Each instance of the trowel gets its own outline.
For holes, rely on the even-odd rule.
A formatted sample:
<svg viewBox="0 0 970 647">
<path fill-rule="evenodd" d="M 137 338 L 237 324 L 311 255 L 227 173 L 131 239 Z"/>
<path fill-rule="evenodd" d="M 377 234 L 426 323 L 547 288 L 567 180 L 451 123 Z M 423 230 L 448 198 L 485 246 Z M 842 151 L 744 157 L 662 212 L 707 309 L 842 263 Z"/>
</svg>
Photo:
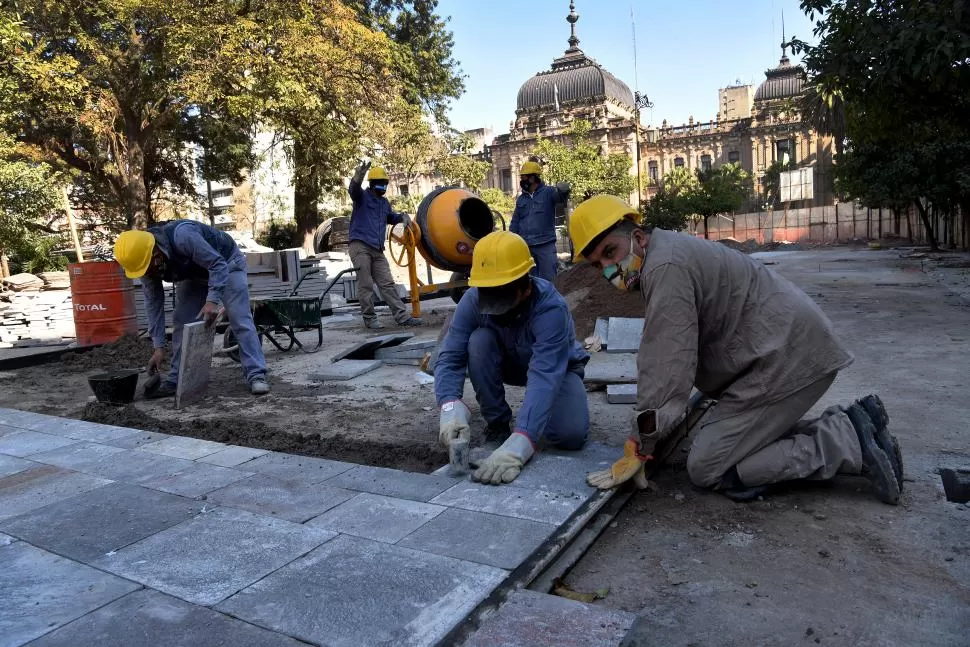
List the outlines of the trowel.
<svg viewBox="0 0 970 647">
<path fill-rule="evenodd" d="M 156 371 L 151 373 L 144 385 L 143 390 L 144 395 L 148 396 L 155 392 L 159 387 L 161 383 L 161 377 L 160 372 Z"/>
</svg>

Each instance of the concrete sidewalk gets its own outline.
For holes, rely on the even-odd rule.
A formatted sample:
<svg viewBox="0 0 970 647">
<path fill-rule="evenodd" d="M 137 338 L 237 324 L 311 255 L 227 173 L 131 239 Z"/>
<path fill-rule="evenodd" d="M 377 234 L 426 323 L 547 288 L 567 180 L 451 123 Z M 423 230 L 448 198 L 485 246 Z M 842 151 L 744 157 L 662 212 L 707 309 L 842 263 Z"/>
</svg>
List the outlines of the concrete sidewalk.
<svg viewBox="0 0 970 647">
<path fill-rule="evenodd" d="M 580 453 L 541 452 L 513 486 L 494 487 L 448 478 L 292 455 L 5 409 L 0 410 L 0 646 L 33 645 L 232 645 L 236 647 L 310 643 L 322 645 L 434 645 L 454 628 L 595 493 L 583 483 L 585 472 L 609 465 L 617 450 L 593 443 Z"/>
</svg>

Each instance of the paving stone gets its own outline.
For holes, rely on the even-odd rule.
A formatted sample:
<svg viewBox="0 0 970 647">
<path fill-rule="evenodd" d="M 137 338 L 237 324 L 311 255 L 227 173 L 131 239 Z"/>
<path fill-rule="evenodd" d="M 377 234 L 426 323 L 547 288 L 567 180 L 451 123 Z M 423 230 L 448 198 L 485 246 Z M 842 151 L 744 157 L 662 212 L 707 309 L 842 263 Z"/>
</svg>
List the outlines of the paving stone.
<svg viewBox="0 0 970 647">
<path fill-rule="evenodd" d="M 0 547 L 9 545 L 17 540 L 15 538 L 10 536 L 2 533 L 0 533 Z"/>
<path fill-rule="evenodd" d="M 0 477 L 8 476 L 38 466 L 35 462 L 16 457 L 0 454 Z"/>
<path fill-rule="evenodd" d="M 514 483 L 515 487 L 579 495 L 589 498 L 596 490 L 586 484 L 586 476 L 588 472 L 609 468 L 622 454 L 622 448 L 610 446 L 595 442 L 590 442 L 580 451 L 544 450 L 536 455 L 526 466 Z"/>
<path fill-rule="evenodd" d="M 387 544 L 343 535 L 263 579 L 219 605 L 218 610 L 309 642 L 335 647 L 358 647 L 362 645 L 435 645 L 508 575 L 499 569 Z"/>
<path fill-rule="evenodd" d="M 33 468 L 0 478 L 0 521 L 11 518 L 94 489 L 107 485 L 111 481 L 49 465 L 39 465 Z"/>
<path fill-rule="evenodd" d="M 199 321 L 186 324 L 183 328 L 179 370 L 179 378 L 176 391 L 175 404 L 177 409 L 197 402 L 204 398 L 207 392 L 216 326 L 206 326 L 204 321 Z"/>
<path fill-rule="evenodd" d="M 399 345 L 383 348 L 378 348 L 374 353 L 375 358 L 380 359 L 397 358 L 395 359 L 407 358 L 422 357 L 429 352 L 435 347 L 437 342 L 433 339 L 422 339 L 418 340 L 411 340 Z"/>
<path fill-rule="evenodd" d="M 298 647 L 304 644 L 280 634 L 269 631 L 213 611 L 149 589 L 143 589 L 129 594 L 31 643 L 31 647 L 76 647 L 80 645 L 103 647 L 131 647 L 145 644 L 146 638 L 163 639 L 165 647 L 190 647 L 222 645 L 234 647 Z"/>
<path fill-rule="evenodd" d="M 399 542 L 402 546 L 510 570 L 516 568 L 540 546 L 556 529 L 555 525 L 459 509 L 450 508 Z"/>
<path fill-rule="evenodd" d="M 528 590 L 516 590 L 498 610 L 487 618 L 476 632 L 463 643 L 464 647 L 519 647 L 526 644 L 532 647 L 617 647 L 635 619 L 633 614 Z"/>
<path fill-rule="evenodd" d="M 388 543 L 396 543 L 446 510 L 447 508 L 430 504 L 366 493 L 361 493 L 344 503 L 314 519 L 307 524 L 321 527 L 341 533 Z"/>
<path fill-rule="evenodd" d="M 23 429 L 33 429 L 32 425 L 44 424 L 46 422 L 56 422 L 58 418 L 41 414 L 13 409 L 0 408 L 0 424 L 3 424 L 16 427 Z"/>
<path fill-rule="evenodd" d="M 336 363 L 342 360 L 358 360 L 373 359 L 375 351 L 380 348 L 392 347 L 400 344 L 414 337 L 414 333 L 389 333 L 368 338 L 340 352 L 332 358 L 332 362 Z"/>
<path fill-rule="evenodd" d="M 369 466 L 358 466 L 328 481 L 327 485 L 376 494 L 381 494 L 398 498 L 426 502 L 460 481 L 451 477 L 422 474 Z"/>
<path fill-rule="evenodd" d="M 0 437 L 2 437 L 12 433 L 16 433 L 22 431 L 22 428 L 1 424 L 0 425 Z"/>
<path fill-rule="evenodd" d="M 632 353 L 615 354 L 599 352 L 591 354 L 590 360 L 585 367 L 584 383 L 593 386 L 613 384 L 636 383 L 638 375 L 636 361 L 636 354 Z"/>
<path fill-rule="evenodd" d="M 577 494 L 569 494 L 527 489 L 510 485 L 495 486 L 464 482 L 453 487 L 430 501 L 432 503 L 469 510 L 483 512 L 559 525 L 565 522 L 587 498 Z"/>
<path fill-rule="evenodd" d="M 104 444 L 80 441 L 74 444 L 49 451 L 31 455 L 31 460 L 37 462 L 61 467 L 83 472 L 85 467 L 112 455 L 126 451 L 120 448 Z"/>
<path fill-rule="evenodd" d="M 421 357 L 390 358 L 384 357 L 381 361 L 386 365 L 422 366 L 424 356 L 422 355 Z"/>
<path fill-rule="evenodd" d="M 200 462 L 227 467 L 235 467 L 253 459 L 268 454 L 267 450 L 231 445 L 220 451 L 198 458 L 196 462 Z"/>
<path fill-rule="evenodd" d="M 353 468 L 355 464 L 277 452 L 271 452 L 263 456 L 247 462 L 239 468 L 246 471 L 272 475 L 284 480 L 293 480 L 306 483 L 319 483 Z"/>
<path fill-rule="evenodd" d="M 313 484 L 297 481 L 288 481 L 272 476 L 257 474 L 210 493 L 206 500 L 218 505 L 227 506 L 269 516 L 274 516 L 299 523 L 306 521 L 354 497 L 357 493 L 350 491 L 318 484 Z"/>
<path fill-rule="evenodd" d="M 116 454 L 84 466 L 84 472 L 113 480 L 136 484 L 149 480 L 178 473 L 194 463 L 191 461 L 165 456 L 135 449 Z"/>
<path fill-rule="evenodd" d="M 637 397 L 637 384 L 611 384 L 607 386 L 607 402 L 611 404 L 635 404 Z"/>
<path fill-rule="evenodd" d="M 308 379 L 312 381 L 322 382 L 323 381 L 344 381 L 349 380 L 374 370 L 381 366 L 383 362 L 379 359 L 363 360 L 344 359 L 329 365 L 324 365 L 320 367 L 314 372 L 309 374 Z"/>
<path fill-rule="evenodd" d="M 196 604 L 211 606 L 334 537 L 334 533 L 230 508 L 219 508 L 158 533 L 94 562 L 98 567 Z"/>
<path fill-rule="evenodd" d="M 609 341 L 607 353 L 636 353 L 639 348 L 644 326 L 644 318 L 632 318 L 610 317 L 607 336 Z"/>
<path fill-rule="evenodd" d="M 198 514 L 202 508 L 203 503 L 129 484 L 113 483 L 0 523 L 3 530 L 37 546 L 82 562 L 91 562 L 105 555 L 186 520 Z"/>
<path fill-rule="evenodd" d="M 595 320 L 593 335 L 600 339 L 602 349 L 605 350 L 608 348 L 608 331 L 609 323 L 607 318 L 602 318 L 602 317 Z"/>
<path fill-rule="evenodd" d="M 134 434 L 110 440 L 102 441 L 106 444 L 126 449 L 134 449 L 149 444 L 154 443 L 173 436 L 159 432 L 138 431 Z"/>
<path fill-rule="evenodd" d="M 94 610 L 138 588 L 136 584 L 53 554 L 22 542 L 16 542 L 0 548 L 0 589 L 3 593 L 3 602 L 0 606 L 0 644 L 13 646 L 23 644 Z"/>
<path fill-rule="evenodd" d="M 0 437 L 0 453 L 12 456 L 23 457 L 77 443 L 78 441 L 58 436 L 25 430 Z"/>
<path fill-rule="evenodd" d="M 196 438 L 180 436 L 172 436 L 157 442 L 143 445 L 139 448 L 144 451 L 190 460 L 195 460 L 222 450 L 226 448 L 226 444 Z"/>
<path fill-rule="evenodd" d="M 57 425 L 46 425 L 36 430 L 75 439 L 102 443 L 128 437 L 140 433 L 138 430 L 71 419 L 59 418 Z"/>
<path fill-rule="evenodd" d="M 227 468 L 201 463 L 191 462 L 176 472 L 139 480 L 138 483 L 146 487 L 186 497 L 199 497 L 248 477 L 251 473 L 231 468 Z"/>
</svg>

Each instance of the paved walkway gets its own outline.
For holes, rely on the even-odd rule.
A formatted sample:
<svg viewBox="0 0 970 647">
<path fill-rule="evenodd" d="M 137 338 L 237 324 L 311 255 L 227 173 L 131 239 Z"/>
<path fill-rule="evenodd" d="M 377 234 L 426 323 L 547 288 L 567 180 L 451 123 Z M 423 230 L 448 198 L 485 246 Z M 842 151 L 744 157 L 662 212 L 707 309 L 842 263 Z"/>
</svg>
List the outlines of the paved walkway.
<svg viewBox="0 0 970 647">
<path fill-rule="evenodd" d="M 318 645 L 433 645 L 456 626 L 594 494 L 583 482 L 586 471 L 610 464 L 617 450 L 593 444 L 578 454 L 542 452 L 512 486 L 492 487 L 449 478 L 291 455 L 4 409 L 0 413 L 0 646 L 152 645 L 231 645 L 235 647 L 301 644 L 296 639 Z"/>
</svg>

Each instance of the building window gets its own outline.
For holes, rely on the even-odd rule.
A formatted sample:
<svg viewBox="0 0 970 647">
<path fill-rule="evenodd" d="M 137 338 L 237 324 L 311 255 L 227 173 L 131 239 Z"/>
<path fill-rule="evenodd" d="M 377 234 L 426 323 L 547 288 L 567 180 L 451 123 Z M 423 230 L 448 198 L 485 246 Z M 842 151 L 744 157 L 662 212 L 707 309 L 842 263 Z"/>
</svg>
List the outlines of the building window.
<svg viewBox="0 0 970 647">
<path fill-rule="evenodd" d="M 795 150 L 794 141 L 789 139 L 775 141 L 776 155 L 775 159 L 785 165 L 794 164 L 798 161 L 795 156 Z"/>
<path fill-rule="evenodd" d="M 229 188 L 230 189 L 219 189 L 211 191 L 211 195 L 214 200 L 218 199 L 231 198 L 233 194 L 233 189 Z"/>
<path fill-rule="evenodd" d="M 677 168 L 681 168 L 685 166 L 685 162 L 683 157 L 676 157 L 674 160 L 674 166 Z"/>
<path fill-rule="evenodd" d="M 501 190 L 506 193 L 512 193 L 512 180 L 511 169 L 502 169 L 501 172 Z"/>
<path fill-rule="evenodd" d="M 709 172 L 712 167 L 712 160 L 711 155 L 705 154 L 701 156 L 700 163 L 700 170 L 703 172 Z"/>
<path fill-rule="evenodd" d="M 409 194 L 409 186 L 406 184 L 402 184 L 398 186 L 398 192 L 400 196 L 408 196 Z"/>
<path fill-rule="evenodd" d="M 659 170 L 657 161 L 652 160 L 648 162 L 648 176 L 650 181 L 654 183 L 659 182 Z"/>
<path fill-rule="evenodd" d="M 728 154 L 728 162 L 732 164 L 738 164 L 740 161 L 740 153 L 737 151 L 730 151 Z"/>
</svg>

